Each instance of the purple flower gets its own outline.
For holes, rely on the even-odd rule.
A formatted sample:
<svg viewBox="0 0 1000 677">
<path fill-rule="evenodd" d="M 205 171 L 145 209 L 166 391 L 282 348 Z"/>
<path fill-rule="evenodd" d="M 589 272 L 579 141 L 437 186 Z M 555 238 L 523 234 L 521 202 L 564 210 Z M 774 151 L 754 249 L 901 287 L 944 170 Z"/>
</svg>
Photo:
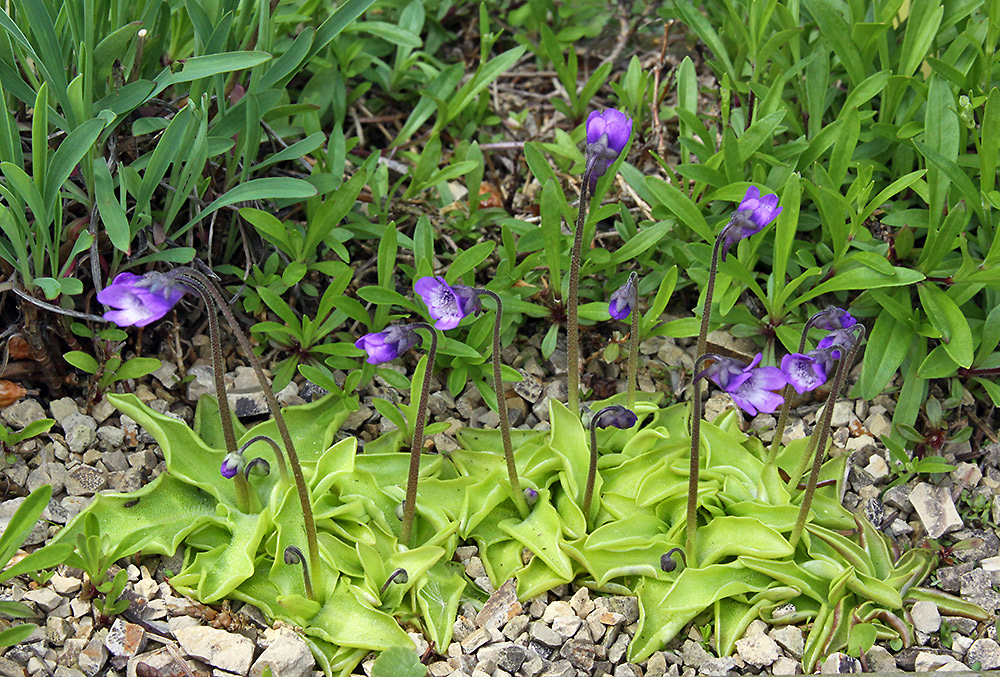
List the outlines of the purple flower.
<svg viewBox="0 0 1000 677">
<path fill-rule="evenodd" d="M 133 326 L 143 327 L 165 316 L 187 291 L 187 287 L 176 281 L 173 274 L 154 272 L 141 276 L 126 272 L 117 275 L 111 284 L 97 294 L 98 302 L 116 309 L 104 313 L 104 318 L 122 327 Z"/>
<path fill-rule="evenodd" d="M 481 308 L 478 296 L 478 292 L 472 288 L 459 285 L 453 287 L 447 284 L 444 278 L 439 276 L 433 277 L 428 276 L 418 279 L 414 286 L 415 292 L 420 295 L 428 309 L 431 316 L 435 321 L 434 326 L 441 331 L 456 328 L 464 317 L 477 311 Z"/>
<path fill-rule="evenodd" d="M 745 196 L 731 218 L 728 232 L 722 247 L 722 260 L 725 261 L 729 249 L 743 239 L 759 232 L 778 216 L 783 208 L 778 206 L 778 197 L 774 194 L 769 194 L 761 197 L 760 192 L 755 186 L 750 186 L 747 190 Z"/>
<path fill-rule="evenodd" d="M 629 316 L 633 309 L 632 305 L 634 301 L 636 292 L 635 274 L 629 276 L 628 280 L 611 295 L 609 305 L 609 313 L 612 318 L 619 320 L 623 320 Z"/>
<path fill-rule="evenodd" d="M 608 109 L 602 112 L 592 111 L 588 117 L 586 124 L 587 146 L 587 158 L 591 171 L 591 187 L 596 184 L 597 179 L 605 173 L 607 169 L 618 157 L 627 144 L 632 133 L 632 119 L 616 109 Z"/>
<path fill-rule="evenodd" d="M 241 471 L 244 466 L 244 459 L 241 453 L 231 453 L 226 455 L 221 465 L 220 470 L 222 476 L 228 479 L 232 479 L 237 473 Z"/>
<path fill-rule="evenodd" d="M 817 347 L 820 349 L 828 349 L 832 359 L 840 359 L 842 356 L 842 351 L 838 348 L 845 348 L 850 349 L 853 345 L 855 341 L 855 336 L 854 332 L 848 329 L 834 329 L 828 333 L 825 337 L 820 340 Z"/>
<path fill-rule="evenodd" d="M 739 361 L 728 358 L 720 358 L 711 366 L 696 376 L 698 378 L 704 376 L 710 379 L 731 395 L 735 404 L 753 417 L 759 412 L 772 413 L 780 407 L 783 402 L 783 397 L 771 391 L 782 389 L 787 383 L 785 375 L 777 367 L 756 367 L 763 357 L 759 352 L 748 365 L 742 365 Z"/>
<path fill-rule="evenodd" d="M 781 363 L 781 371 L 790 385 L 800 394 L 813 390 L 827 381 L 826 361 L 820 357 L 811 354 L 793 353 L 783 357 Z"/>
<path fill-rule="evenodd" d="M 814 317 L 813 326 L 829 331 L 849 328 L 856 324 L 857 320 L 846 310 L 833 306 L 829 306 Z"/>
<path fill-rule="evenodd" d="M 615 427 L 621 429 L 625 429 L 632 428 L 637 422 L 637 415 L 632 411 L 621 405 L 612 405 L 600 411 L 597 415 L 596 426 L 602 428 Z"/>
<path fill-rule="evenodd" d="M 419 342 L 419 337 L 411 325 L 395 325 L 387 327 L 383 332 L 369 333 L 359 338 L 355 343 L 356 347 L 365 351 L 368 355 L 366 361 L 370 364 L 378 364 L 391 361 L 397 358 Z"/>
</svg>

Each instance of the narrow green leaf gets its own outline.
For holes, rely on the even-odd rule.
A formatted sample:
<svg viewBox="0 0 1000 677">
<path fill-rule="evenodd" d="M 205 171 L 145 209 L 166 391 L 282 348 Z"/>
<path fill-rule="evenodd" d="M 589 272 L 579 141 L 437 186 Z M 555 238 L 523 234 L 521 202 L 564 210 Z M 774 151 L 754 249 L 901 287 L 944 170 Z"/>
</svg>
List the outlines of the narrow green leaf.
<svg viewBox="0 0 1000 677">
<path fill-rule="evenodd" d="M 955 302 L 943 291 L 933 284 L 922 284 L 918 286 L 919 296 L 929 320 L 933 326 L 941 332 L 941 342 L 949 356 L 961 367 L 970 368 L 975 354 L 970 327 L 964 314 Z"/>
</svg>

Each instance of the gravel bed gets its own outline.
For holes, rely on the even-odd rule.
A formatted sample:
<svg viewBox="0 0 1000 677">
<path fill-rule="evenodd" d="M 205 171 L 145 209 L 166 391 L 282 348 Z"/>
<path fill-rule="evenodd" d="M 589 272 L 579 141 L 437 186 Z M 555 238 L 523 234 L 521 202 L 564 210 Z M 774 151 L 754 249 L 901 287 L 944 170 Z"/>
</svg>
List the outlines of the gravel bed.
<svg viewBox="0 0 1000 677">
<path fill-rule="evenodd" d="M 266 665 L 283 677 L 321 675 L 306 645 L 290 627 L 271 626 L 256 608 L 238 603 L 209 607 L 175 594 L 166 580 L 181 564 L 176 557 L 121 561 L 127 572 L 129 608 L 113 619 L 103 618 L 82 594 L 87 582 L 82 571 L 62 567 L 42 586 L 24 577 L 3 584 L 0 598 L 25 602 L 37 610 L 39 627 L 29 639 L 0 654 L 0 677 L 125 675 L 143 677 L 261 675 Z M 692 627 L 640 665 L 624 660 L 640 613 L 635 598 L 602 596 L 566 584 L 534 599 L 517 601 L 512 580 L 493 591 L 474 545 L 456 552 L 470 579 L 492 595 L 480 611 L 467 602 L 455 624 L 453 643 L 434 652 L 418 632 L 411 632 L 431 676 L 508 677 L 563 677 L 609 675 L 615 677 L 722 676 L 744 674 L 797 674 L 804 640 L 801 628 L 752 622 L 731 657 L 715 657 L 708 649 L 711 640 Z M 941 565 L 928 583 L 976 603 L 994 615 L 1000 607 L 1000 542 L 992 526 L 1000 522 L 1000 445 L 985 446 L 974 455 L 968 442 L 943 448 L 942 455 L 957 467 L 949 475 L 913 478 L 889 489 L 893 462 L 877 436 L 888 433 L 894 402 L 884 395 L 871 402 L 840 400 L 833 411 L 834 453 L 850 454 L 844 505 L 861 511 L 896 540 L 913 546 L 931 538 L 949 542 L 978 537 L 978 547 L 941 554 Z M 0 507 L 0 527 L 4 527 L 28 491 L 51 483 L 54 497 L 25 544 L 31 549 L 46 542 L 100 491 L 135 491 L 165 469 L 162 453 L 149 434 L 102 399 L 88 411 L 76 400 L 64 398 L 46 404 L 26 398 L 0 411 L 5 423 L 14 430 L 47 416 L 57 421 L 50 432 L 16 446 L 1 472 L 8 491 Z M 935 604 L 919 601 L 912 610 L 918 645 L 898 652 L 878 644 L 860 660 L 838 653 L 822 664 L 822 673 L 1000 669 L 1000 651 L 994 623 L 940 615 Z M 551 359 L 542 359 L 536 340 L 522 349 L 507 347 L 502 357 L 525 377 L 507 392 L 511 421 L 518 428 L 548 429 L 548 399 L 565 399 L 565 352 L 558 349 Z M 203 339 L 195 338 L 202 355 L 181 380 L 178 367 L 168 362 L 134 392 L 153 409 L 191 424 L 196 398 L 215 389 Z M 639 390 L 671 395 L 682 388 L 693 364 L 691 344 L 660 337 L 643 342 Z M 495 427 L 498 419 L 472 386 L 456 398 L 435 383 L 429 401 L 430 421 L 448 421 L 449 429 L 430 438 L 433 449 L 444 453 L 458 447 L 454 434 L 460 426 Z M 356 436 L 363 445 L 393 427 L 374 410 L 372 397 L 393 398 L 393 389 L 379 379 L 363 392 L 360 405 L 338 434 Z M 225 376 L 236 415 L 251 418 L 267 412 L 251 369 L 241 366 Z M 587 363 L 583 381 L 596 391 L 621 389 L 622 366 L 594 360 Z M 811 399 L 794 408 L 785 441 L 809 435 L 822 405 Z M 278 395 L 283 405 L 302 403 L 319 394 L 314 386 L 291 384 Z M 764 414 L 744 423 L 767 443 L 773 434 L 774 418 Z M 709 420 L 732 404 L 727 395 L 709 392 L 705 410 Z M 746 353 L 747 345 L 717 333 L 712 340 Z M 373 657 L 358 668 L 368 675 Z M 975 512 L 978 518 L 968 524 L 963 518 Z"/>
</svg>

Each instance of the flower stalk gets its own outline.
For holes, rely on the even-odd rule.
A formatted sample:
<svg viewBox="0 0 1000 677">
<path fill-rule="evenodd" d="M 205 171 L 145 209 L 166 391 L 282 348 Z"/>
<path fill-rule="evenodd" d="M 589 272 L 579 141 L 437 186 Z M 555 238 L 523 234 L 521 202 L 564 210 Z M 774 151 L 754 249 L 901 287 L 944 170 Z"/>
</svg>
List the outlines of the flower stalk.
<svg viewBox="0 0 1000 677">
<path fill-rule="evenodd" d="M 833 409 L 848 374 L 856 358 L 866 331 L 863 325 L 857 324 L 854 341 L 849 350 L 841 356 L 830 393 L 824 406 L 821 422 L 813 431 L 807 451 L 802 458 L 808 458 L 812 452 L 813 463 L 796 522 L 789 540 L 792 547 L 796 547 L 801 536 L 811 505 L 815 493 L 822 464 L 824 460 L 831 427 Z M 798 477 L 794 476 L 789 479 L 789 491 L 798 485 Z M 796 475 L 801 476 L 801 470 Z"/>
<path fill-rule="evenodd" d="M 311 591 L 313 587 L 309 576 L 314 575 L 319 571 L 320 563 L 316 530 L 309 493 L 292 439 L 276 398 L 266 379 L 261 365 L 249 341 L 225 300 L 209 278 L 199 271 L 189 268 L 177 269 L 177 278 L 186 285 L 200 288 L 210 295 L 216 308 L 222 312 L 239 344 L 253 368 L 278 429 L 287 455 L 287 464 L 283 454 L 276 454 L 282 482 L 288 485 L 288 467 L 290 465 L 302 512 L 307 541 L 309 565 L 305 573 L 308 581 L 307 590 Z M 221 378 L 221 369 L 216 369 L 216 378 Z"/>
<path fill-rule="evenodd" d="M 492 366 L 499 422 L 509 482 L 510 482 L 512 499 L 522 518 L 526 518 L 530 511 L 520 487 L 512 445 L 509 419 L 501 370 L 501 348 L 500 335 L 503 311 L 501 299 L 495 292 L 485 289 L 475 289 L 479 294 L 488 296 L 493 300 L 496 306 L 496 312 L 493 331 L 492 360 Z"/>
<path fill-rule="evenodd" d="M 590 461 L 583 501 L 583 511 L 588 527 L 592 527 L 591 507 L 595 482 L 598 456 L 597 437 L 597 428 L 615 427 L 621 429 L 633 428 L 637 421 L 637 417 L 634 412 L 620 405 L 612 405 L 600 409 L 592 418 L 590 424 Z"/>
<path fill-rule="evenodd" d="M 427 355 L 427 362 L 416 412 L 413 435 L 410 446 L 410 459 L 407 480 L 406 497 L 404 503 L 400 541 L 408 547 L 411 543 L 412 529 L 415 517 L 417 497 L 417 486 L 419 478 L 419 469 L 431 376 L 436 355 L 438 338 L 437 333 L 431 326 L 425 323 L 416 323 L 409 325 L 411 329 L 425 329 L 429 331 L 431 338 L 431 343 Z"/>
<path fill-rule="evenodd" d="M 581 190 L 579 210 L 574 230 L 574 243 L 571 251 L 569 285 L 566 303 L 567 341 L 568 406 L 571 412 L 579 414 L 580 366 L 578 307 L 578 287 L 584 225 L 590 197 L 590 183 L 593 170 L 592 162 L 588 162 L 588 166 L 584 174 Z"/>
</svg>

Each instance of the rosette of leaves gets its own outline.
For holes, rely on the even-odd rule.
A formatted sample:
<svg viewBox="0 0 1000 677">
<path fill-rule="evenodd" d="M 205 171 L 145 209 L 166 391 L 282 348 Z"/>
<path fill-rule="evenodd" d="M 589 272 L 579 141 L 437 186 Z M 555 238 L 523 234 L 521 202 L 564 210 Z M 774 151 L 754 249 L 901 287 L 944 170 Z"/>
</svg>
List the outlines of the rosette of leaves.
<svg viewBox="0 0 1000 677">
<path fill-rule="evenodd" d="M 284 485 L 276 473 L 249 478 L 260 512 L 244 513 L 238 509 L 232 481 L 223 478 L 218 469 L 226 454 L 213 398 L 201 398 L 193 429 L 177 420 L 152 411 L 132 395 L 110 395 L 114 404 L 144 427 L 162 447 L 168 470 L 137 492 L 100 495 L 55 538 L 55 545 L 74 543 L 88 521 L 95 519 L 109 544 L 130 542 L 129 553 L 171 554 L 184 547 L 184 567 L 169 581 L 175 589 L 208 604 L 228 597 L 252 603 L 269 615 L 303 627 L 305 637 L 326 674 L 348 674 L 370 650 L 414 646 L 393 616 L 421 618 L 432 639 L 447 646 L 464 581 L 449 559 L 455 548 L 457 526 L 448 513 L 454 499 L 422 512 L 421 547 L 406 550 L 397 543 L 399 524 L 393 513 L 404 492 L 406 455 L 400 454 L 357 454 L 357 441 L 353 436 L 334 443 L 335 432 L 358 403 L 352 398 L 332 396 L 284 410 L 312 497 L 322 563 L 313 600 L 306 595 L 301 568 L 284 563 L 285 548 L 306 541 L 294 487 Z M 263 422 L 249 431 L 234 420 L 240 443 L 258 435 L 278 436 L 274 421 Z M 270 445 L 258 442 L 247 449 L 248 457 L 260 456 L 276 467 Z M 408 572 L 405 583 L 398 577 L 382 590 L 390 573 L 399 567 Z M 427 474 L 433 474 L 439 464 L 428 463 Z"/>
<path fill-rule="evenodd" d="M 495 584 L 515 576 L 520 597 L 529 598 L 562 583 L 573 582 L 616 594 L 637 594 L 640 605 L 639 625 L 629 650 L 629 660 L 643 661 L 695 620 L 714 624 L 715 648 L 719 655 L 730 654 L 751 621 L 759 617 L 772 624 L 809 623 L 802 666 L 809 671 L 830 652 L 869 645 L 876 639 L 896 639 L 909 646 L 914 635 L 904 607 L 914 601 L 933 598 L 944 614 L 985 618 L 982 608 L 917 587 L 936 563 L 930 551 L 915 548 L 900 555 L 893 543 L 863 518 L 852 516 L 840 503 L 845 456 L 826 462 L 820 477 L 832 481 L 816 492 L 805 534 L 797 548 L 788 543 L 800 506 L 802 490 L 787 488 L 780 471 L 790 471 L 806 447 L 807 440 L 792 442 L 771 463 L 761 442 L 738 431 L 734 411 L 703 425 L 704 464 L 699 485 L 699 532 L 697 552 L 686 554 L 687 564 L 668 574 L 660 568 L 660 556 L 683 545 L 690 437 L 686 434 L 688 410 L 683 404 L 662 410 L 642 403 L 637 412 L 645 425 L 601 436 L 592 532 L 579 508 L 588 455 L 585 428 L 560 402 L 550 403 L 550 433 L 523 432 L 515 444 L 519 475 L 540 493 L 529 519 L 520 520 L 501 488 L 502 466 L 498 437 L 490 431 L 466 430 L 458 435 L 467 449 L 451 452 L 451 462 L 464 474 L 480 478 L 466 503 L 459 534 L 477 541 L 486 570 Z"/>
</svg>

